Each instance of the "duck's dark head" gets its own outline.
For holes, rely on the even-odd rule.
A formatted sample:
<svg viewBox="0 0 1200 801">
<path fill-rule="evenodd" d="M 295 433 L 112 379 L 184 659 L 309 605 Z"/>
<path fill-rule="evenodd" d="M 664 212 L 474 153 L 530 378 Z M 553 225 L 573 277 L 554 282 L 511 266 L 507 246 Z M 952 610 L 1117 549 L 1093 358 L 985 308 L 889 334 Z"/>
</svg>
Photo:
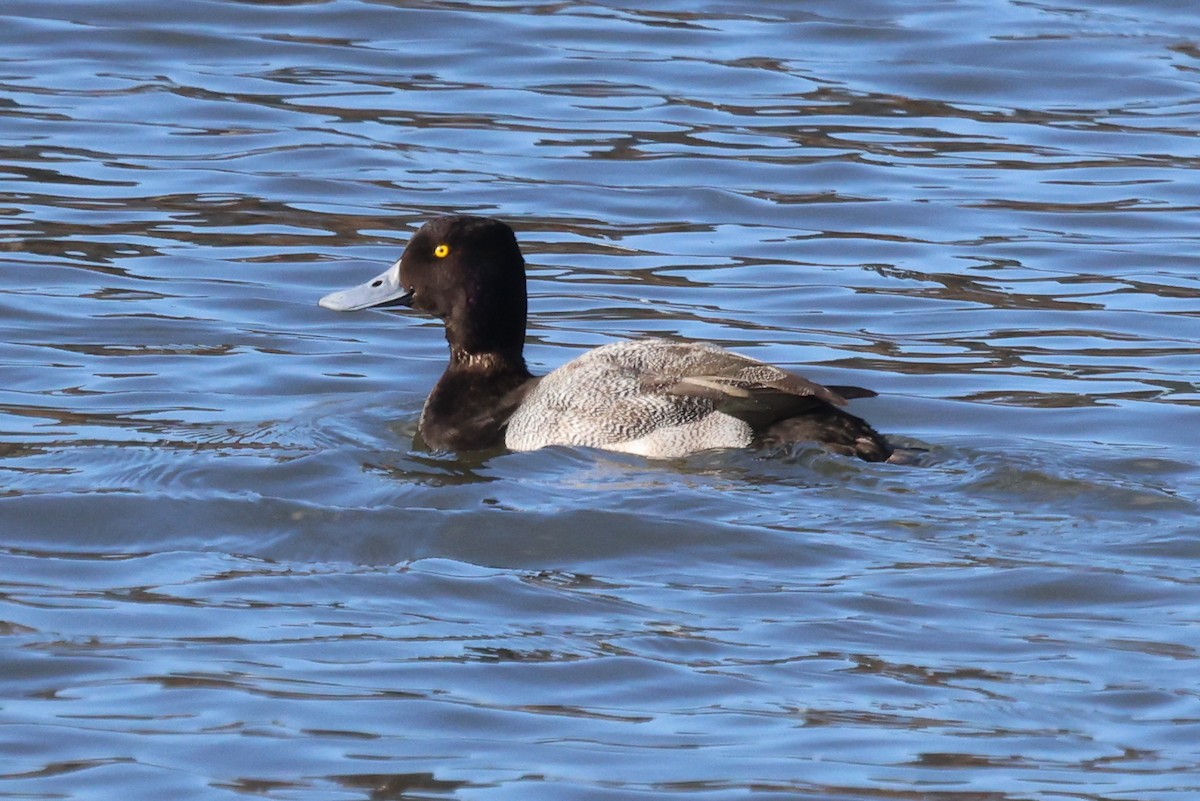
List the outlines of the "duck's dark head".
<svg viewBox="0 0 1200 801">
<path fill-rule="evenodd" d="M 379 276 L 359 286 L 323 297 L 319 305 L 333 310 L 350 311 L 376 306 L 405 305 L 444 319 L 451 348 L 457 354 L 520 353 L 524 342 L 527 308 L 524 262 L 511 227 L 495 219 L 470 216 L 445 216 L 429 221 L 413 236 L 399 261 Z"/>
</svg>

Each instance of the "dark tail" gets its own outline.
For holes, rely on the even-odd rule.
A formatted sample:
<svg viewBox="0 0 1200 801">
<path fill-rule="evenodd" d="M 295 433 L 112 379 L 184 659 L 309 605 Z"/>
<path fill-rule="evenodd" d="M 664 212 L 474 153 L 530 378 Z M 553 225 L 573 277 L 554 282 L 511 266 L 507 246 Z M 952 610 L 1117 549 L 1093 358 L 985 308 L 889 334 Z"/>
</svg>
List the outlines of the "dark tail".
<svg viewBox="0 0 1200 801">
<path fill-rule="evenodd" d="M 775 422 L 760 437 L 762 446 L 773 448 L 795 443 L 816 442 L 830 452 L 856 457 L 871 462 L 885 461 L 892 455 L 893 449 L 879 433 L 862 419 L 834 407 L 826 406 L 801 415 Z M 845 397 L 864 397 L 856 395 L 846 395 L 842 391 L 858 389 L 851 387 L 829 387 Z"/>
</svg>

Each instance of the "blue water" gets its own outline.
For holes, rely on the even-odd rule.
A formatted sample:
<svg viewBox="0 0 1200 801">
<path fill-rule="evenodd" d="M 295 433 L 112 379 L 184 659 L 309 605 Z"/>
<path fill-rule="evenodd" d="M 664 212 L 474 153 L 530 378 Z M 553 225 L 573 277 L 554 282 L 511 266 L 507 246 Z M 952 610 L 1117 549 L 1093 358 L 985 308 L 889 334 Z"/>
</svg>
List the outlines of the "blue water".
<svg viewBox="0 0 1200 801">
<path fill-rule="evenodd" d="M 709 799 L 1200 799 L 1200 17 L 1188 3 L 885 2 L 538 3 L 5 0 L 0 9 L 0 799 L 598 799 L 684 797 Z M 665 463 L 580 449 L 456 456 L 413 448 L 420 405 L 447 360 L 441 325 L 406 310 L 332 314 L 316 298 L 380 273 L 424 220 L 447 211 L 495 215 L 515 226 L 530 268 L 529 365 L 541 373 L 600 343 L 647 335 L 716 342 L 828 382 L 878 390 L 853 408 L 900 444 L 927 450 L 919 466 L 865 464 L 804 447 L 778 456 L 720 451 Z"/>
</svg>

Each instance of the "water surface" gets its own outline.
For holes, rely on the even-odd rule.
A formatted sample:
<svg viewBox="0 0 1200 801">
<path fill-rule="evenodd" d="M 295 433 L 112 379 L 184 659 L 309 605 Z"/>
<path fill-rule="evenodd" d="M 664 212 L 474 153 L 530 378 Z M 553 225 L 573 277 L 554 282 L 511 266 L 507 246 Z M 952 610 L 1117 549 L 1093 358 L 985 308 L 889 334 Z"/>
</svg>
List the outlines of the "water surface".
<svg viewBox="0 0 1200 801">
<path fill-rule="evenodd" d="M 0 798 L 367 799 L 462 798 L 1180 799 L 1200 797 L 1200 392 L 1200 17 L 1180 3 L 898 2 L 518 3 L 7 0 L 0 13 L 0 654 Z M 920 468 L 865 464 L 802 448 L 777 456 L 721 451 L 666 463 L 577 449 L 453 456 L 413 448 L 419 408 L 447 358 L 440 325 L 402 310 L 340 315 L 316 307 L 318 296 L 378 274 L 425 219 L 445 211 L 497 215 L 516 227 L 531 273 L 530 365 L 541 373 L 605 341 L 648 335 L 717 342 L 832 383 L 869 385 L 881 394 L 854 407 L 901 444 L 928 449 Z"/>
</svg>

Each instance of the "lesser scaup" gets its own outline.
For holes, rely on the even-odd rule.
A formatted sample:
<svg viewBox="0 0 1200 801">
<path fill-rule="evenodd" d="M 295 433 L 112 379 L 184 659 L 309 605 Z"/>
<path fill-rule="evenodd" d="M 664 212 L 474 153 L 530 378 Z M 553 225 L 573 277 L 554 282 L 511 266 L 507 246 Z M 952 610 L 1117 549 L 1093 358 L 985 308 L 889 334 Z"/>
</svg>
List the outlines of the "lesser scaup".
<svg viewBox="0 0 1200 801">
<path fill-rule="evenodd" d="M 450 364 L 425 402 L 418 430 L 432 449 L 465 451 L 503 444 L 513 450 L 530 450 L 553 445 L 586 446 L 663 458 L 680 456 L 706 449 L 816 441 L 832 451 L 871 461 L 887 460 L 893 449 L 868 423 L 842 410 L 849 398 L 874 396 L 871 391 L 853 387 L 826 387 L 775 366 L 712 345 L 652 339 L 613 343 L 593 350 L 540 378 L 530 375 L 523 357 L 527 309 L 525 264 L 511 227 L 495 219 L 471 216 L 445 216 L 426 223 L 411 239 L 399 261 L 378 277 L 358 287 L 330 294 L 319 300 L 322 307 L 346 312 L 381 305 L 405 305 L 443 319 L 450 348 Z"/>
</svg>

